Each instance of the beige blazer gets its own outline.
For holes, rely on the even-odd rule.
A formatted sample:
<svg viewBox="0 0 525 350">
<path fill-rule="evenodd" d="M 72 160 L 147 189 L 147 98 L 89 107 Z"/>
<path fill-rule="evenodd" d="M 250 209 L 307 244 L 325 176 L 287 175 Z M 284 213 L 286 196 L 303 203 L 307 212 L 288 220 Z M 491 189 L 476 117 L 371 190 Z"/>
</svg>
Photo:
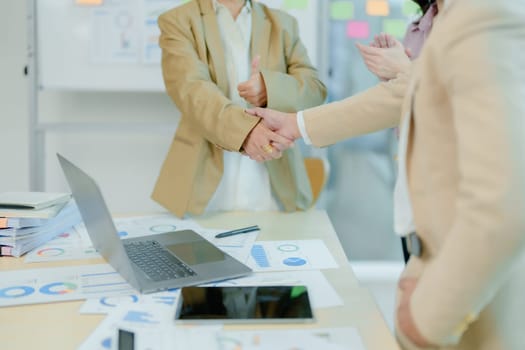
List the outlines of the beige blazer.
<svg viewBox="0 0 525 350">
<path fill-rule="evenodd" d="M 162 64 L 163 76 L 167 92 L 181 112 L 181 119 L 151 197 L 179 217 L 186 213 L 201 214 L 219 184 L 223 171 L 223 149 L 239 152 L 246 137 L 260 119 L 245 114 L 242 107 L 232 103 L 228 97 L 228 86 L 226 66 L 215 12 L 211 0 L 195 0 L 160 15 L 158 22 L 161 32 Z M 251 56 L 261 55 L 260 65 L 268 96 L 268 107 L 288 111 L 294 111 L 322 104 L 326 95 L 325 86 L 318 78 L 316 69 L 311 65 L 305 48 L 300 40 L 296 20 L 283 12 L 270 9 L 257 2 L 252 2 L 252 25 Z M 313 199 L 300 150 L 296 147 L 285 152 L 282 158 L 267 163 L 272 190 L 286 211 L 309 208 Z"/>
<path fill-rule="evenodd" d="M 508 0 L 451 0 L 434 22 L 433 29 L 414 67 L 400 116 L 411 118 L 407 159 L 408 183 L 417 231 L 423 242 L 423 256 L 411 258 L 403 275 L 418 277 L 418 284 L 410 301 L 413 316 L 421 334 L 442 349 L 496 350 L 505 349 L 525 349 L 525 60 L 525 2 Z M 333 107 L 321 122 L 322 109 L 309 110 L 304 113 L 308 134 L 316 145 L 326 145 L 346 137 L 393 125 L 397 119 L 389 115 L 370 120 L 367 110 L 375 118 L 373 108 L 384 109 L 382 97 L 386 96 L 389 104 L 399 91 L 394 88 L 385 92 L 387 86 L 396 87 L 400 79 L 389 85 L 383 84 L 375 90 L 384 92 L 382 96 L 357 97 L 371 106 L 354 107 L 355 101 L 346 100 Z M 418 349 L 399 332 L 398 337 L 404 349 Z"/>
</svg>

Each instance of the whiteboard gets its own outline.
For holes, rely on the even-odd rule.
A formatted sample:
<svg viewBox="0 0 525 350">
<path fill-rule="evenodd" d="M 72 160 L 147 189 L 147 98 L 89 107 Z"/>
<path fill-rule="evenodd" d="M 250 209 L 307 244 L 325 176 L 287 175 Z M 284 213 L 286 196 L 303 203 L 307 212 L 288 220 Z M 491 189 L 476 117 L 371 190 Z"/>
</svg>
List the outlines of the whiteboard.
<svg viewBox="0 0 525 350">
<path fill-rule="evenodd" d="M 36 9 L 38 84 L 40 89 L 103 91 L 164 91 L 160 63 L 160 49 L 157 44 L 159 32 L 156 21 L 159 14 L 188 0 L 101 0 L 102 5 L 80 5 L 94 1 L 70 0 L 36 0 Z M 295 16 L 298 20 L 301 38 L 313 63 L 317 64 L 317 56 L 320 31 L 319 7 L 323 0 L 263 0 L 268 6 L 282 9 Z"/>
</svg>

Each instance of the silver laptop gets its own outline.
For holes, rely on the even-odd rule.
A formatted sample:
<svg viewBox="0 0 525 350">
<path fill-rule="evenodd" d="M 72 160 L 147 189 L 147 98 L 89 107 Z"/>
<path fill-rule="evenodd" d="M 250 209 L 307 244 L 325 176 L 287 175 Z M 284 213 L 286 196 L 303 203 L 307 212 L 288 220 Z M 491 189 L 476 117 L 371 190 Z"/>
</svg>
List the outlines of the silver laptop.
<svg viewBox="0 0 525 350">
<path fill-rule="evenodd" d="M 233 278 L 249 274 L 251 269 L 216 247 L 194 231 L 190 230 L 176 231 L 121 240 L 100 190 L 95 181 L 83 171 L 61 155 L 57 154 L 60 163 L 93 244 L 97 251 L 135 288 L 142 293 L 146 293 Z"/>
</svg>

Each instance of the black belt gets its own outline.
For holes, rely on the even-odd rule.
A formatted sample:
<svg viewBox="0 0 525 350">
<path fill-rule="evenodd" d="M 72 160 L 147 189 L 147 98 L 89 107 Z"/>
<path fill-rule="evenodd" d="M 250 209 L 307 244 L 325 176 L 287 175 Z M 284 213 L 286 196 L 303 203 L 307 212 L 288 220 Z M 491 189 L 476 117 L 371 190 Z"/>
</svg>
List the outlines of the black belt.
<svg viewBox="0 0 525 350">
<path fill-rule="evenodd" d="M 416 232 L 413 232 L 406 236 L 407 249 L 410 254 L 416 256 L 420 257 L 422 253 L 423 248 L 421 239 L 418 236 Z"/>
</svg>

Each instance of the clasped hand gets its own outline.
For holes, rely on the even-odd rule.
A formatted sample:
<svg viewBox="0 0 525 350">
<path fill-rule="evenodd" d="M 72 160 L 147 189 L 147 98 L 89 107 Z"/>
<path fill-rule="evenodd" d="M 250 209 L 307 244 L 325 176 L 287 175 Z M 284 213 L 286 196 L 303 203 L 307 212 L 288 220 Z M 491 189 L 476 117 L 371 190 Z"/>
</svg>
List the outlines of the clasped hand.
<svg viewBox="0 0 525 350">
<path fill-rule="evenodd" d="M 275 159 L 281 156 L 283 151 L 292 146 L 294 141 L 301 137 L 297 125 L 295 113 L 285 113 L 269 109 L 256 107 L 245 111 L 250 115 L 261 118 L 261 120 L 248 136 L 243 147 L 246 154 L 252 159 L 259 161 Z"/>
<path fill-rule="evenodd" d="M 260 121 L 251 131 L 246 138 L 243 144 L 243 154 L 258 162 L 281 158 L 282 152 L 293 145 L 293 140 L 287 138 L 271 130 Z"/>
<path fill-rule="evenodd" d="M 293 146 L 293 142 L 296 138 L 290 132 L 283 128 L 284 122 L 281 118 L 284 113 L 276 111 L 259 108 L 267 105 L 267 92 L 264 80 L 259 68 L 260 58 L 258 54 L 253 60 L 251 64 L 251 74 L 248 80 L 239 84 L 238 87 L 239 96 L 255 107 L 246 111 L 249 115 L 260 117 L 261 121 L 254 127 L 244 141 L 242 153 L 259 162 L 280 158 L 284 150 Z"/>
</svg>

